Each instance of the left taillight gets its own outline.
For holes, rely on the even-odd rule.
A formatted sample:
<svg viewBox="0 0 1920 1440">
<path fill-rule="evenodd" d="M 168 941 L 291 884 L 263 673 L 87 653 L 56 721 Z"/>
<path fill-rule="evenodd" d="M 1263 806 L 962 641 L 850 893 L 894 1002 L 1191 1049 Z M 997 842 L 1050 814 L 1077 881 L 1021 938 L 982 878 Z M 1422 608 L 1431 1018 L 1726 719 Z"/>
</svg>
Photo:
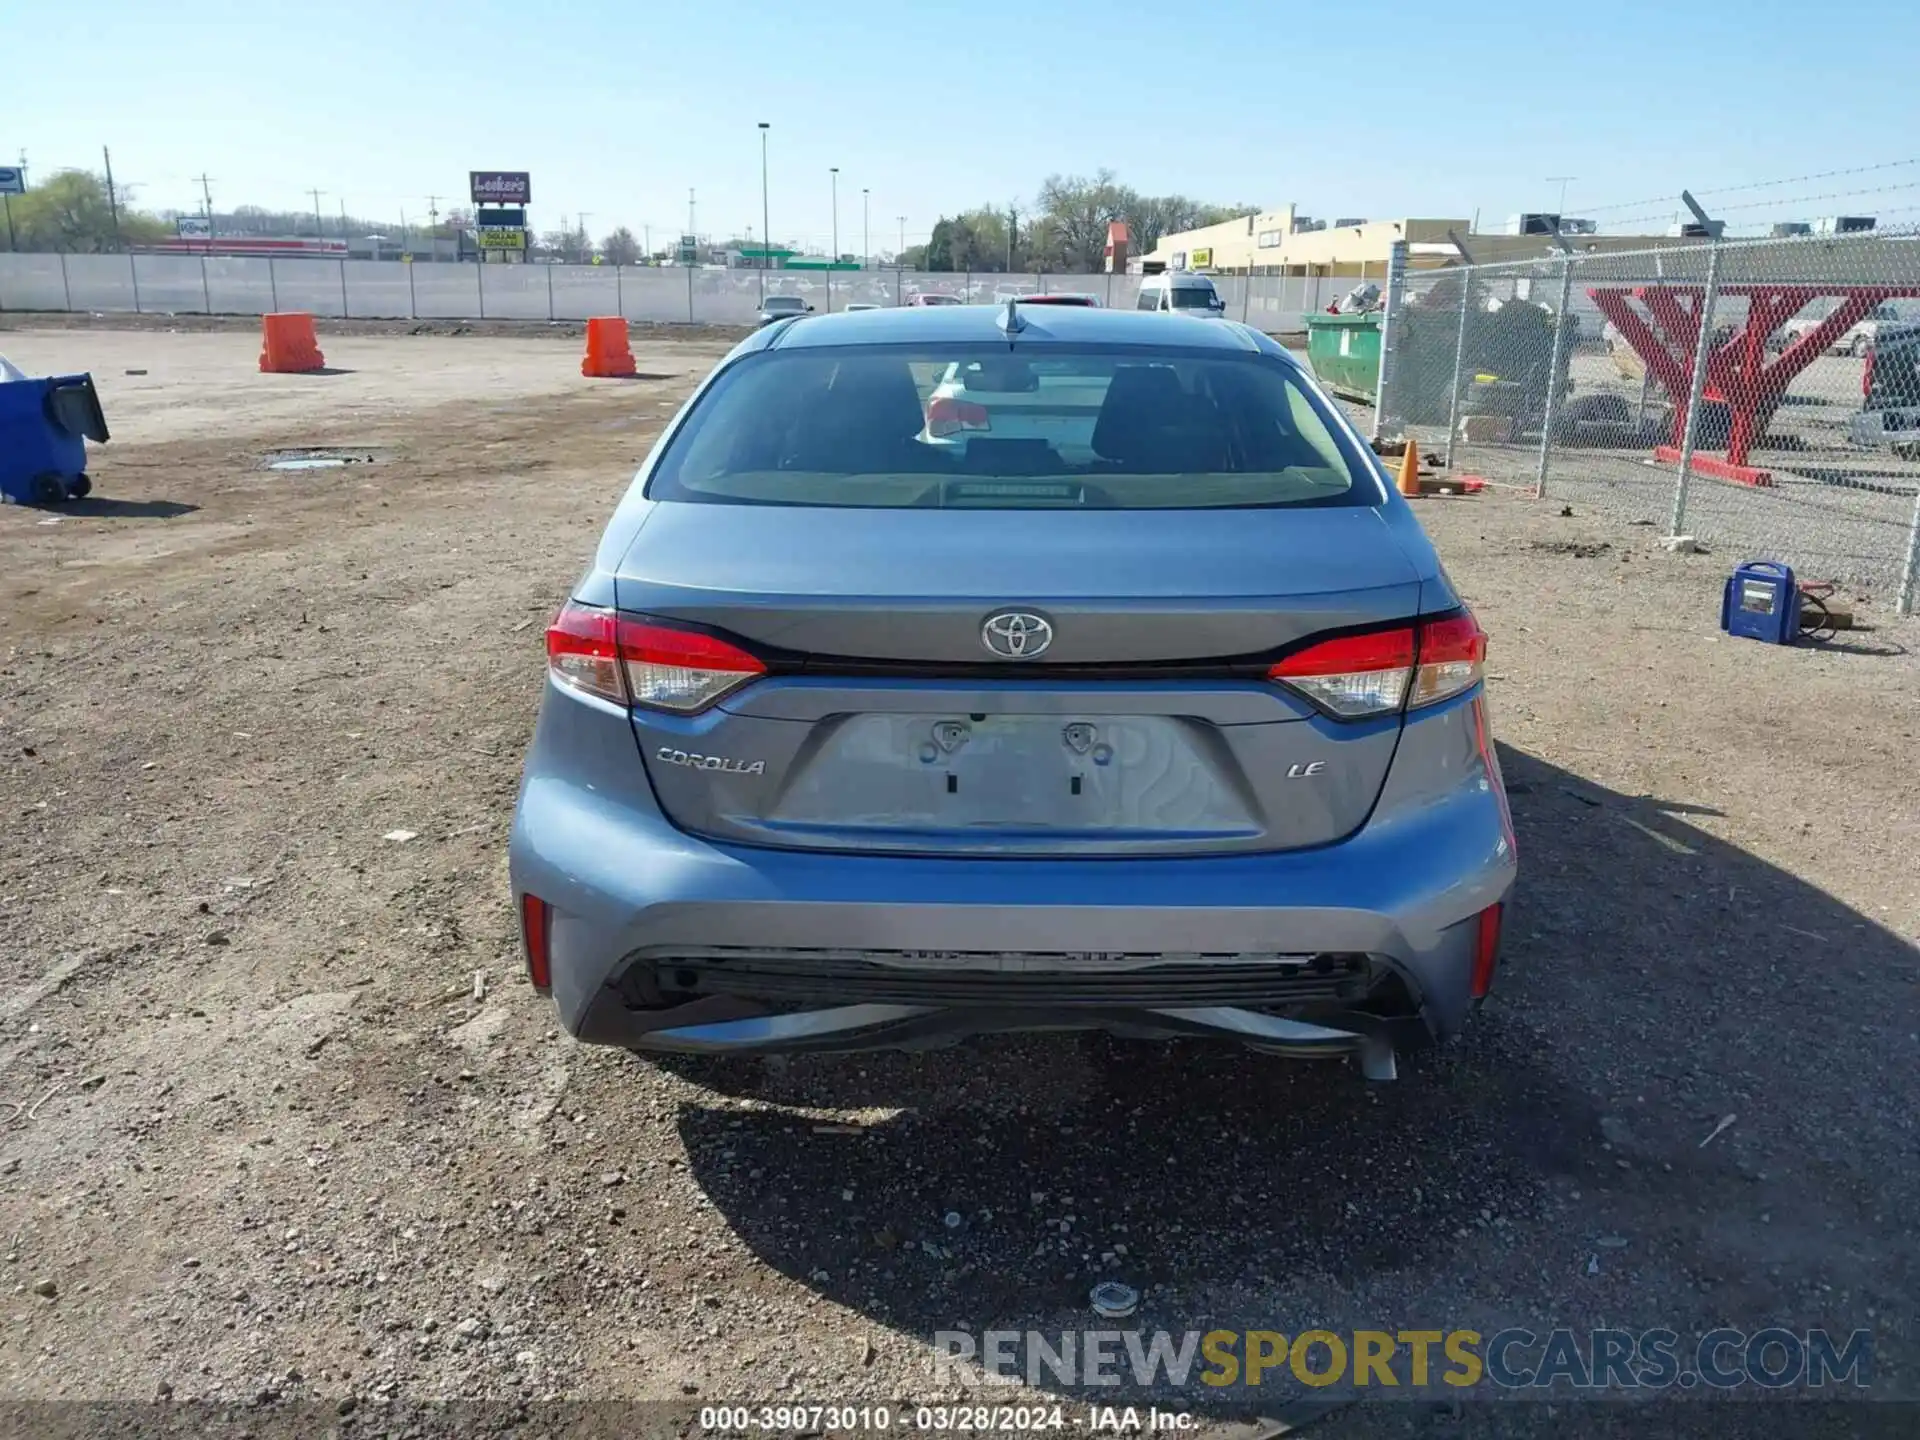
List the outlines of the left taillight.
<svg viewBox="0 0 1920 1440">
<path fill-rule="evenodd" d="M 1487 639 L 1470 613 L 1463 611 L 1451 616 L 1325 639 L 1307 646 L 1269 667 L 1268 678 L 1294 689 L 1337 718 L 1360 719 L 1431 705 L 1465 692 L 1482 680 Z"/>
<path fill-rule="evenodd" d="M 767 672 L 760 659 L 720 637 L 569 601 L 546 632 L 549 672 L 558 683 L 616 704 L 690 714 L 706 708 L 732 690 Z"/>
</svg>

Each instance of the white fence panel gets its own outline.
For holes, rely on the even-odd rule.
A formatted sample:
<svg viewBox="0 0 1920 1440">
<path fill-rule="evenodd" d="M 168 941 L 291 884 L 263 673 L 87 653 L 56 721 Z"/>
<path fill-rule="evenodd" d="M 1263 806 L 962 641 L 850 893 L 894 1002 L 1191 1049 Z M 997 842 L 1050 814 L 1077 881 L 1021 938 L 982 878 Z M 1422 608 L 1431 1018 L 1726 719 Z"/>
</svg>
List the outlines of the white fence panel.
<svg viewBox="0 0 1920 1440">
<path fill-rule="evenodd" d="M 200 256 L 136 256 L 135 264 L 144 310 L 151 313 L 206 313 L 209 307 Z"/>
<path fill-rule="evenodd" d="M 284 312 L 306 312 L 322 316 L 341 317 L 348 313 L 343 282 L 343 262 L 315 257 L 316 258 L 276 259 L 272 262 L 279 309 Z"/>
<path fill-rule="evenodd" d="M 412 263 L 377 262 L 368 260 L 344 262 L 348 313 L 357 318 L 411 318 L 413 307 L 408 273 L 414 268 Z"/>
<path fill-rule="evenodd" d="M 276 308 L 274 261 L 264 258 L 216 257 L 204 259 L 209 304 L 212 311 L 219 314 L 256 315 L 267 313 Z"/>
<path fill-rule="evenodd" d="M 501 265 L 478 265 L 484 297 L 483 317 L 488 319 L 545 320 L 550 318 L 549 278 L 545 272 L 554 267 L 542 265 Z"/>
<path fill-rule="evenodd" d="M 420 318 L 471 319 L 482 314 L 482 274 L 489 266 L 411 262 L 408 267 L 412 274 L 414 315 Z"/>
<path fill-rule="evenodd" d="M 564 320 L 581 320 L 598 316 L 613 316 L 618 314 L 624 288 L 614 266 L 536 266 L 548 270 L 552 289 L 552 318 Z"/>
<path fill-rule="evenodd" d="M 686 322 L 689 318 L 688 270 L 684 269 L 643 268 L 629 268 L 622 273 L 620 298 L 623 313 L 629 320 L 656 323 Z M 709 274 L 725 278 L 722 272 L 694 271 L 695 302 L 699 319 L 707 323 L 751 323 L 751 307 L 739 320 L 714 322 L 711 318 L 710 297 L 703 287 Z"/>
<path fill-rule="evenodd" d="M 60 256 L 33 254 L 0 254 L 0 310 L 65 310 L 68 303 Z"/>
<path fill-rule="evenodd" d="M 74 309 L 83 311 L 132 312 L 144 308 L 135 285 L 132 258 L 126 255 L 76 255 L 65 256 L 68 285 Z M 0 278 L 0 296 L 10 308 L 14 302 L 14 291 Z M 43 257 L 0 257 L 0 277 L 5 275 L 5 260 L 16 258 L 30 259 Z"/>
</svg>

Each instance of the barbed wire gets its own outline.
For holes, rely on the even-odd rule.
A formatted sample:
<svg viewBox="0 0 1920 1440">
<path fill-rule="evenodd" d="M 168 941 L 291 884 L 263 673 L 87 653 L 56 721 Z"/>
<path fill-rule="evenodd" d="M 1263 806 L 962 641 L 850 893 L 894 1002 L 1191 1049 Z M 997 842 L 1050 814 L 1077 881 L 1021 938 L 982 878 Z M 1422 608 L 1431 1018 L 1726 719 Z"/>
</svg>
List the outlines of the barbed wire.
<svg viewBox="0 0 1920 1440">
<path fill-rule="evenodd" d="M 1905 159 L 1756 182 L 1735 186 L 1721 187 L 1693 192 L 1697 197 L 1743 193 L 1747 191 L 1876 172 L 1920 164 L 1920 157 Z M 1582 207 L 1586 214 L 1593 215 L 1658 203 L 1678 201 L 1677 191 L 1632 201 Z"/>
<path fill-rule="evenodd" d="M 1891 185 L 1784 197 L 1771 197 L 1762 200 L 1712 207 L 1719 212 L 1726 213 L 1768 208 L 1784 209 L 1820 201 L 1873 195 L 1903 193 L 1920 191 L 1920 180 Z M 1610 226 L 1617 227 L 1654 220 L 1670 219 L 1683 211 L 1670 209 L 1614 219 L 1608 222 Z"/>
</svg>

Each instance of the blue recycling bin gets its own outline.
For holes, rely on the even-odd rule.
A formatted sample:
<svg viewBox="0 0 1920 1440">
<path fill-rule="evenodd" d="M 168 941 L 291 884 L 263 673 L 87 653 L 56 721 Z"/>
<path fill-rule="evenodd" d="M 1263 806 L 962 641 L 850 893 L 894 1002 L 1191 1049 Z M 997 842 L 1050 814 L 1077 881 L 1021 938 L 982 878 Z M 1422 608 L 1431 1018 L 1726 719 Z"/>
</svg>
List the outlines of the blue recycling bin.
<svg viewBox="0 0 1920 1440">
<path fill-rule="evenodd" d="M 15 504 L 51 504 L 86 495 L 92 486 L 86 472 L 86 440 L 104 443 L 109 435 L 90 374 L 0 381 L 0 498 Z"/>
</svg>

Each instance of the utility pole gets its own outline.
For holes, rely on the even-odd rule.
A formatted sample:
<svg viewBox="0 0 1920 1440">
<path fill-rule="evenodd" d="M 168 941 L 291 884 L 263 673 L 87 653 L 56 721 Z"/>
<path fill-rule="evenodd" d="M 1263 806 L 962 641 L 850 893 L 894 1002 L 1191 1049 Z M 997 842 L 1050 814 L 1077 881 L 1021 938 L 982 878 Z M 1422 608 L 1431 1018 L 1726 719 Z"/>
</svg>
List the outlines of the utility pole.
<svg viewBox="0 0 1920 1440">
<path fill-rule="evenodd" d="M 899 248 L 896 254 L 896 267 L 904 268 L 903 256 L 905 247 L 904 234 L 904 227 L 906 218 L 903 214 L 897 217 L 899 225 Z"/>
<path fill-rule="evenodd" d="M 687 234 L 690 238 L 697 234 L 696 225 L 696 195 L 694 187 L 689 187 L 689 218 Z"/>
<path fill-rule="evenodd" d="M 588 237 L 586 223 L 587 217 L 591 212 L 577 212 L 577 222 L 581 253 L 580 258 L 582 264 L 591 260 L 591 243 Z"/>
<path fill-rule="evenodd" d="M 103 160 L 111 215 L 114 232 L 116 251 L 124 248 L 121 233 L 116 190 L 112 169 L 109 148 L 103 145 Z"/>
<path fill-rule="evenodd" d="M 409 238 L 408 225 L 404 208 L 400 209 L 401 235 L 401 250 L 403 254 L 410 253 L 408 242 Z"/>
<path fill-rule="evenodd" d="M 1006 262 L 1006 270 L 1010 275 L 1013 270 L 1013 263 L 1017 226 L 1017 208 L 1010 204 L 1008 216 L 1008 238 Z"/>
<path fill-rule="evenodd" d="M 1560 187 L 1559 198 L 1560 215 L 1564 220 L 1565 200 L 1567 187 L 1570 182 L 1580 177 L 1574 176 L 1557 176 L 1544 177 L 1548 183 L 1558 183 Z"/>
<path fill-rule="evenodd" d="M 0 194 L 0 208 L 3 208 L 7 227 L 9 252 L 18 252 L 18 247 L 11 207 L 10 194 Z M 21 183 L 24 188 L 27 156 L 23 148 L 19 158 L 19 167 L 21 174 Z"/>
<path fill-rule="evenodd" d="M 768 186 L 768 134 L 771 122 L 757 122 L 762 141 L 763 238 L 762 243 L 763 252 L 771 252 L 769 195 Z M 771 265 L 771 253 L 763 253 L 761 257 L 760 274 L 760 301 L 764 307 L 766 284 L 766 271 Z"/>
<path fill-rule="evenodd" d="M 210 188 L 210 177 L 203 173 L 201 177 L 195 177 L 202 186 L 203 191 L 204 213 L 208 227 L 204 253 L 211 253 L 213 237 L 213 215 Z"/>
<path fill-rule="evenodd" d="M 838 242 L 837 191 L 837 179 L 839 172 L 839 166 L 830 167 L 830 173 L 832 216 L 832 244 L 829 259 L 831 264 L 837 264 L 839 259 Z"/>
<path fill-rule="evenodd" d="M 340 198 L 341 234 L 343 242 L 348 241 L 348 217 L 344 197 Z"/>
<path fill-rule="evenodd" d="M 869 189 L 864 186 L 862 190 L 863 230 L 863 242 L 861 264 L 863 271 L 869 264 L 871 258 L 869 200 Z"/>
<path fill-rule="evenodd" d="M 323 238 L 324 230 L 320 208 L 320 197 L 324 192 L 317 189 L 313 189 L 309 192 L 313 200 L 314 215 L 316 222 L 316 238 Z"/>
</svg>

